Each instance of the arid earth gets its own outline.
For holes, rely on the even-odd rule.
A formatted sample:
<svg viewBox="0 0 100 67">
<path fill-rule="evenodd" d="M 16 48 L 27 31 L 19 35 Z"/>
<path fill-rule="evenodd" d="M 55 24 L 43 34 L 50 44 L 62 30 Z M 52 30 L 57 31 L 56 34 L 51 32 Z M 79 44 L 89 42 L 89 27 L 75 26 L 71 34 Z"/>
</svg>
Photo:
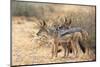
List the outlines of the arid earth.
<svg viewBox="0 0 100 67">
<path fill-rule="evenodd" d="M 72 54 L 70 53 L 68 57 L 63 58 L 62 55 L 63 57 L 63 51 L 59 52 L 58 57 L 56 58 L 51 58 L 51 48 L 49 44 L 49 46 L 45 44 L 45 45 L 40 46 L 40 43 L 36 35 L 36 31 L 37 33 L 39 29 L 38 28 L 36 24 L 34 23 L 38 22 L 37 19 L 33 18 L 35 17 L 30 17 L 32 19 L 27 18 L 29 17 L 20 16 L 13 16 L 12 19 L 12 64 L 15 65 L 24 65 L 35 64 L 39 64 L 54 63 L 69 62 L 73 62 L 86 61 L 90 61 L 95 60 L 95 54 L 91 51 L 90 50 L 90 54 L 89 56 L 82 53 L 80 53 L 78 57 L 76 57 Z"/>
</svg>

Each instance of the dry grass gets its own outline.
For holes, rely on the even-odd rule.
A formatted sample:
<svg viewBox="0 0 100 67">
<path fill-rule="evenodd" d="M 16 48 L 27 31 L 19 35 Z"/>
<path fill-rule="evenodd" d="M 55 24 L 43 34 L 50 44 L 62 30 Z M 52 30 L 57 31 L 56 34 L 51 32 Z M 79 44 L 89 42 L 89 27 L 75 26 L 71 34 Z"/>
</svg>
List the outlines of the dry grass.
<svg viewBox="0 0 100 67">
<path fill-rule="evenodd" d="M 40 64 L 53 63 L 70 62 L 86 61 L 90 61 L 95 60 L 96 57 L 94 51 L 95 53 L 95 45 L 96 47 L 95 40 L 95 23 L 95 7 L 93 6 L 81 6 L 71 5 L 51 4 L 39 3 L 15 2 L 15 0 L 12 4 L 12 37 L 12 64 L 15 65 L 19 65 L 36 64 Z M 75 57 L 73 53 L 72 55 L 71 52 L 68 57 L 63 58 L 63 51 L 62 51 L 59 53 L 57 58 L 51 58 L 51 44 L 48 44 L 48 39 L 38 40 L 39 39 L 36 35 L 36 34 L 39 30 L 39 26 L 37 24 L 40 20 L 41 19 L 45 19 L 47 24 L 47 26 L 52 26 L 52 24 L 62 24 L 64 16 L 68 16 L 66 17 L 71 18 L 72 22 L 71 26 L 74 27 L 80 27 L 88 32 L 91 40 L 92 41 L 90 45 L 90 46 L 92 49 L 90 55 L 86 55 L 82 53 L 80 53 L 78 57 Z M 58 15 L 59 16 L 63 19 L 59 20 L 57 19 Z M 61 47 L 60 47 L 61 49 L 63 48 Z"/>
<path fill-rule="evenodd" d="M 39 64 L 54 63 L 66 62 L 70 62 L 85 61 L 90 61 L 95 59 L 95 54 L 93 53 L 91 53 L 91 56 L 87 56 L 87 55 L 80 54 L 79 57 L 75 57 L 73 56 L 75 55 L 71 54 L 67 57 L 66 58 L 62 58 L 63 54 L 63 52 L 61 52 L 59 53 L 57 58 L 53 59 L 51 57 L 51 49 L 50 45 L 48 48 L 48 44 L 46 47 L 46 44 L 43 44 L 43 45 L 39 47 L 40 44 L 39 43 L 37 40 L 38 39 L 35 34 L 39 29 L 34 27 L 37 27 L 36 22 L 37 22 L 39 21 L 35 19 L 37 18 L 32 17 L 30 17 L 34 19 L 34 22 L 32 19 L 31 21 L 27 20 L 29 18 L 27 17 L 22 17 L 24 16 L 20 17 L 22 16 L 14 17 L 13 15 L 12 24 L 12 61 L 13 65 L 20 65 L 35 64 Z"/>
</svg>

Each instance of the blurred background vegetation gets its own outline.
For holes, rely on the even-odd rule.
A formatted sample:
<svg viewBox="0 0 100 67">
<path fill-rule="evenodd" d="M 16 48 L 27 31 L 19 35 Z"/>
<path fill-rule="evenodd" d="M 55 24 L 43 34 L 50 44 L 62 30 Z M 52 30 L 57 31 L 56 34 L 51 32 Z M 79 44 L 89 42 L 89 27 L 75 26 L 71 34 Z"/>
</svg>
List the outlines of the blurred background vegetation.
<svg viewBox="0 0 100 67">
<path fill-rule="evenodd" d="M 76 27 L 80 27 L 86 30 L 89 34 L 92 42 L 91 43 L 92 47 L 95 47 L 96 33 L 96 28 L 95 30 L 96 26 L 95 28 L 96 24 L 96 15 L 95 17 L 96 13 L 95 14 L 96 10 L 96 7 L 94 6 L 89 6 L 75 5 L 59 4 L 46 3 L 42 3 L 28 2 L 21 2 L 13 0 L 12 1 L 12 16 L 22 16 L 31 17 L 35 17 L 39 19 L 47 19 L 54 18 L 54 15 L 55 17 L 58 13 L 58 15 L 62 15 L 63 13 L 63 15 L 71 18 L 72 20 L 72 26 L 74 27 L 78 26 Z"/>
</svg>

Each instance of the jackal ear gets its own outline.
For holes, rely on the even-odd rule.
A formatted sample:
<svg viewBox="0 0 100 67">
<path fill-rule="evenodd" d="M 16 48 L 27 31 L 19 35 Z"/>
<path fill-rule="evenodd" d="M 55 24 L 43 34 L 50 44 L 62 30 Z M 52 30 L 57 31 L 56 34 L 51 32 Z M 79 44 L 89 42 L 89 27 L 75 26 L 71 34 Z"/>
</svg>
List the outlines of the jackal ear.
<svg viewBox="0 0 100 67">
<path fill-rule="evenodd" d="M 69 19 L 68 25 L 71 25 L 72 21 L 73 20 Z"/>
<path fill-rule="evenodd" d="M 65 24 L 69 26 L 70 26 L 72 22 L 71 18 L 65 17 Z"/>
<path fill-rule="evenodd" d="M 65 16 L 64 21 L 66 23 L 68 18 Z"/>
<path fill-rule="evenodd" d="M 41 26 L 46 26 L 46 21 L 45 20 L 41 21 L 43 22 L 43 25 Z"/>
</svg>

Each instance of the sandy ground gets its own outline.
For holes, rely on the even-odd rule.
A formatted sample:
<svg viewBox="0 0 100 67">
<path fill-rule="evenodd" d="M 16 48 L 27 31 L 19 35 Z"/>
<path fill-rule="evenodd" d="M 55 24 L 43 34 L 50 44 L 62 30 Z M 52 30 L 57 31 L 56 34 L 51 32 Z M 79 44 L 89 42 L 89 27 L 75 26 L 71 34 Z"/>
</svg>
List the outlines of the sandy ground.
<svg viewBox="0 0 100 67">
<path fill-rule="evenodd" d="M 91 53 L 91 56 L 87 56 L 87 55 L 80 54 L 79 57 L 74 57 L 73 54 L 71 54 L 67 57 L 65 58 L 61 57 L 63 56 L 63 52 L 61 52 L 59 53 L 57 58 L 52 59 L 51 56 L 51 48 L 46 46 L 37 47 L 39 46 L 38 42 L 33 38 L 35 37 L 33 31 L 39 31 L 36 29 L 34 29 L 34 25 L 36 24 L 32 23 L 35 21 L 25 21 L 27 20 L 18 21 L 18 17 L 15 18 L 13 18 L 12 23 L 12 64 L 15 65 L 23 65 L 36 64 L 40 64 L 53 63 L 68 62 L 84 61 L 90 61 L 95 59 L 95 54 Z"/>
</svg>

